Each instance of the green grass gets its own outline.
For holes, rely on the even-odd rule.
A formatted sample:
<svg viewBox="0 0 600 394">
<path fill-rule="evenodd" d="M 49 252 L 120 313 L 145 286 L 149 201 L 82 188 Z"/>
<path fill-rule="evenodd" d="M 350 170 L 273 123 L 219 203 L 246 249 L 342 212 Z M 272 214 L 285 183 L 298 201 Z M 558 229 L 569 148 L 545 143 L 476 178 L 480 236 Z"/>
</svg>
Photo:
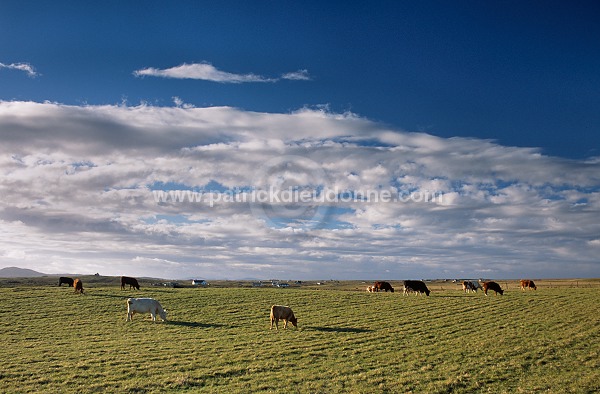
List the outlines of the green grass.
<svg viewBox="0 0 600 394">
<path fill-rule="evenodd" d="M 600 391 L 600 316 L 598 312 L 600 289 L 593 287 L 575 289 L 542 287 L 536 291 L 521 292 L 513 286 L 502 296 L 465 295 L 454 285 L 445 290 L 434 291 L 430 297 L 403 296 L 400 292 L 372 294 L 345 289 L 199 288 L 172 289 L 147 287 L 137 292 L 104 285 L 86 288 L 87 296 L 74 295 L 72 289 L 53 286 L 21 286 L 0 288 L 0 392 L 104 392 L 133 393 L 156 392 L 261 392 L 437 393 L 464 392 L 516 393 L 523 392 L 580 393 Z M 157 298 L 168 311 L 169 323 L 152 323 L 147 316 L 135 315 L 134 322 L 126 322 L 126 298 L 131 295 Z M 269 330 L 269 308 L 273 303 L 290 305 L 298 316 L 300 329 Z"/>
</svg>

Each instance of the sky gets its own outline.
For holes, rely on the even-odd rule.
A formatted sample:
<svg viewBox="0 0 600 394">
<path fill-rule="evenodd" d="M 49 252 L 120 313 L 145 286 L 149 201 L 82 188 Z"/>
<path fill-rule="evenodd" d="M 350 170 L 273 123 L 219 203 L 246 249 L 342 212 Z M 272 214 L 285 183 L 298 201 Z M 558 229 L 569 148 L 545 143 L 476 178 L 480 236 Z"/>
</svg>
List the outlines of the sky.
<svg viewBox="0 0 600 394">
<path fill-rule="evenodd" d="M 326 2 L 256 1 L 105 2 L 95 3 L 2 1 L 0 11 L 0 267 L 17 266 L 51 274 L 68 273 L 210 279 L 328 279 L 515 278 L 600 277 L 600 24 L 600 7 L 597 2 L 475 2 Z"/>
</svg>

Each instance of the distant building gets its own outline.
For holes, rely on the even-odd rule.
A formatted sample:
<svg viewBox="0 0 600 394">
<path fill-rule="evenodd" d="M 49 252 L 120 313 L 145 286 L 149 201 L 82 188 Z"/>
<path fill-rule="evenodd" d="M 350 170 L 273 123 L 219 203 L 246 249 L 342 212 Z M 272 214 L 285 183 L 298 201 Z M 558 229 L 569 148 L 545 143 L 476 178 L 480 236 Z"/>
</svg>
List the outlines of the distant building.
<svg viewBox="0 0 600 394">
<path fill-rule="evenodd" d="M 207 286 L 210 284 L 204 280 L 200 280 L 194 279 L 196 280 L 192 280 L 192 285 L 195 286 Z"/>
</svg>

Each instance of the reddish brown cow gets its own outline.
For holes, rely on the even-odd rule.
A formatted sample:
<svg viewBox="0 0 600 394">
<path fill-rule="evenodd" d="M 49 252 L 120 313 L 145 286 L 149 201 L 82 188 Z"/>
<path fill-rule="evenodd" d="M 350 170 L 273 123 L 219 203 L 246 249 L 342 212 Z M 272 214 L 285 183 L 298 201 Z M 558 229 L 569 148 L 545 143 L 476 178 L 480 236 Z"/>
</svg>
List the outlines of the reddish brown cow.
<svg viewBox="0 0 600 394">
<path fill-rule="evenodd" d="M 525 290 L 526 288 L 536 290 L 537 288 L 537 287 L 534 282 L 535 281 L 529 280 L 520 280 L 520 285 L 522 290 Z"/>
<path fill-rule="evenodd" d="M 138 291 L 140 288 L 140 287 L 136 278 L 124 276 L 122 276 L 121 279 L 121 289 L 123 290 L 127 284 L 130 285 L 130 290 L 132 287 L 137 289 Z"/>
<path fill-rule="evenodd" d="M 83 288 L 82 281 L 78 278 L 74 280 L 73 286 L 75 289 L 75 293 L 77 293 L 84 294 L 84 290 Z"/>
<path fill-rule="evenodd" d="M 504 291 L 501 288 L 499 284 L 493 281 L 488 281 L 483 283 L 483 287 L 484 293 L 487 296 L 488 289 L 494 291 L 497 296 L 498 292 L 502 296 Z"/>
<path fill-rule="evenodd" d="M 388 290 L 392 292 L 394 292 L 394 290 L 390 283 L 383 281 L 378 281 L 374 283 L 373 287 L 372 287 L 374 292 L 384 291 L 387 292 Z"/>
</svg>

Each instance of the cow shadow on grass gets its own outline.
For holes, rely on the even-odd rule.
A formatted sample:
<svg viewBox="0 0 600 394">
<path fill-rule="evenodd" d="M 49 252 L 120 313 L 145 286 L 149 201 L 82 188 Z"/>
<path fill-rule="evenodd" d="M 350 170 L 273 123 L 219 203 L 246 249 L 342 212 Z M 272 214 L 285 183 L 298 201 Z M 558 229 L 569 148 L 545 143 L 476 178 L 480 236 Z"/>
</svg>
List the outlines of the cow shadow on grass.
<svg viewBox="0 0 600 394">
<path fill-rule="evenodd" d="M 178 321 L 166 320 L 165 324 L 184 327 L 197 328 L 231 328 L 235 326 L 225 324 L 203 323 L 198 322 Z"/>
<path fill-rule="evenodd" d="M 103 294 L 95 293 L 91 292 L 93 293 L 85 293 L 93 297 L 100 297 L 117 298 L 125 300 L 129 298 L 131 298 L 132 297 L 128 295 L 108 294 Z"/>
<path fill-rule="evenodd" d="M 321 327 L 311 326 L 307 326 L 303 329 L 309 330 L 313 330 L 323 332 L 349 333 L 363 333 L 372 332 L 372 330 L 368 329 L 357 328 L 347 327 Z"/>
<path fill-rule="evenodd" d="M 447 294 L 434 294 L 432 291 L 432 297 L 434 297 L 439 298 L 437 297 L 444 298 L 460 298 L 473 295 L 473 296 L 478 295 L 475 293 L 465 293 Z M 480 293 L 478 294 L 483 294 L 484 293 Z"/>
</svg>

